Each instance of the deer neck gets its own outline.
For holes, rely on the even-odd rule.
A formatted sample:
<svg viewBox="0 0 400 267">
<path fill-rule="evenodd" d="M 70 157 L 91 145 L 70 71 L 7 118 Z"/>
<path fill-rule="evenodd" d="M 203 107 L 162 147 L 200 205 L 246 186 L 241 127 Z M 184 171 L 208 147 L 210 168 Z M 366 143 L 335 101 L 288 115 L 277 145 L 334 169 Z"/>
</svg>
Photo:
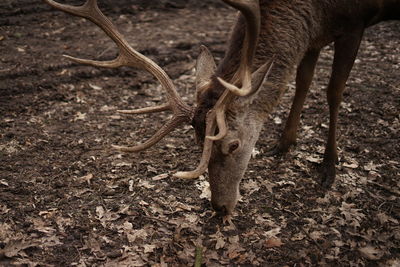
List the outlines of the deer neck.
<svg viewBox="0 0 400 267">
<path fill-rule="evenodd" d="M 255 70 L 271 58 L 274 58 L 274 65 L 266 81 L 256 96 L 254 96 L 249 107 L 250 111 L 249 113 L 256 117 L 258 121 L 263 122 L 278 104 L 287 87 L 287 83 L 292 77 L 297 66 L 309 48 L 311 40 L 316 38 L 317 34 L 321 29 L 317 23 L 319 14 L 315 10 L 310 1 L 304 1 L 298 4 L 295 11 L 290 6 L 290 1 L 281 1 L 279 5 L 271 5 L 267 4 L 262 7 L 261 11 L 263 15 L 261 31 L 254 61 L 253 70 Z M 241 55 L 241 47 L 244 37 L 244 20 L 240 15 L 233 30 L 227 51 L 217 70 L 216 75 L 225 79 L 229 80 L 238 66 Z M 304 20 L 305 16 L 310 20 L 306 23 Z M 282 10 L 285 10 L 291 14 L 282 13 Z M 273 12 L 279 8 L 280 12 Z"/>
</svg>

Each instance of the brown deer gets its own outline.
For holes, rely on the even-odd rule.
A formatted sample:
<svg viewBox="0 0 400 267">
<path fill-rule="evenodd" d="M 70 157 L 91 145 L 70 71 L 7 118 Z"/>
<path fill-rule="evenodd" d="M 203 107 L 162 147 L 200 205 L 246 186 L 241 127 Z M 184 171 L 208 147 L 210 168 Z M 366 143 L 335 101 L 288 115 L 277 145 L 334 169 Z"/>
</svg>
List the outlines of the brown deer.
<svg viewBox="0 0 400 267">
<path fill-rule="evenodd" d="M 334 181 L 337 158 L 336 129 L 339 106 L 344 88 L 355 59 L 365 28 L 385 20 L 400 19 L 400 0 L 222 0 L 241 12 L 234 27 L 225 56 L 217 67 L 210 53 L 204 46 L 197 61 L 196 94 L 196 107 L 191 107 L 182 101 L 169 77 L 158 65 L 132 48 L 108 19 L 100 11 L 95 0 L 88 0 L 84 5 L 77 7 L 60 4 L 51 0 L 44 0 L 50 5 L 61 10 L 90 20 L 99 26 L 119 47 L 119 56 L 114 60 L 103 62 L 67 57 L 77 62 L 96 66 L 114 68 L 122 66 L 129 66 L 143 69 L 153 74 L 162 85 L 167 94 L 168 103 L 160 106 L 133 110 L 121 110 L 120 113 L 135 114 L 156 112 L 171 110 L 174 115 L 155 135 L 142 144 L 132 147 L 114 146 L 121 151 L 136 152 L 151 147 L 167 134 L 183 123 L 191 123 L 195 129 L 196 135 L 203 145 L 203 153 L 198 166 L 194 171 L 176 173 L 175 176 L 182 178 L 196 178 L 208 169 L 212 196 L 211 202 L 214 209 L 225 214 L 230 214 L 236 205 L 239 193 L 239 184 L 247 167 L 252 152 L 264 122 L 286 90 L 286 84 L 297 67 L 295 98 L 282 137 L 270 154 L 285 153 L 296 141 L 296 133 L 299 123 L 301 110 L 312 79 L 316 62 L 322 48 L 333 42 L 335 50 L 331 76 L 327 91 L 330 116 L 329 132 L 323 161 L 321 165 L 322 183 L 323 187 L 329 187 Z"/>
</svg>

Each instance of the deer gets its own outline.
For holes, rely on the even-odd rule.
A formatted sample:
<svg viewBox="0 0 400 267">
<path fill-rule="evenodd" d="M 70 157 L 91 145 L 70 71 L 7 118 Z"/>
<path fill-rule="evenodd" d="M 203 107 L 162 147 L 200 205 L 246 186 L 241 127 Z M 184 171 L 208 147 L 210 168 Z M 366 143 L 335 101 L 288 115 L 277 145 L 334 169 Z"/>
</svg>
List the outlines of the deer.
<svg viewBox="0 0 400 267">
<path fill-rule="evenodd" d="M 333 42 L 334 52 L 331 75 L 327 89 L 327 100 L 329 108 L 329 128 L 323 160 L 320 165 L 321 187 L 329 189 L 334 182 L 338 157 L 336 135 L 339 109 L 346 83 L 355 60 L 365 29 L 382 21 L 400 19 L 400 0 L 223 0 L 223 2 L 238 11 L 238 16 L 228 41 L 224 57 L 217 66 L 211 53 L 205 46 L 201 46 L 196 65 L 196 76 L 195 83 L 196 97 L 194 106 L 185 103 L 166 72 L 152 60 L 132 48 L 123 36 L 106 16 L 99 10 L 96 0 L 87 0 L 82 6 L 73 6 L 59 3 L 52 0 L 43 0 L 49 5 L 64 12 L 90 20 L 103 30 L 117 45 L 119 54 L 116 59 L 108 61 L 89 60 L 66 56 L 69 60 L 97 67 L 115 68 L 126 66 L 145 70 L 153 75 L 160 83 L 166 95 L 167 102 L 161 105 L 131 110 L 117 110 L 123 114 L 144 114 L 167 111 L 171 111 L 173 115 L 153 136 L 143 143 L 132 146 L 113 146 L 121 152 L 139 152 L 151 147 L 172 131 L 182 125 L 189 124 L 193 126 L 196 138 L 203 149 L 199 164 L 194 170 L 176 172 L 174 176 L 184 179 L 195 179 L 207 171 L 211 192 L 211 205 L 217 213 L 227 215 L 232 214 L 238 202 L 239 186 L 249 163 L 251 155 L 267 117 L 275 108 L 286 91 L 291 77 L 295 74 L 295 96 L 283 131 L 275 146 L 267 152 L 267 156 L 287 153 L 296 143 L 301 111 L 314 75 L 314 71 L 321 49 Z"/>
</svg>

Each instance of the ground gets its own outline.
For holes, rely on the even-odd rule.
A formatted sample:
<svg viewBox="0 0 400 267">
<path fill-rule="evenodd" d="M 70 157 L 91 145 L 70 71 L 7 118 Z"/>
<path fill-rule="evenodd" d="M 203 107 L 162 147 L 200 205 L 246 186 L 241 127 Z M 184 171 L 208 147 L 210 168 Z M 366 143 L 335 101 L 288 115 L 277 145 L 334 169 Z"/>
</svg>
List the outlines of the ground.
<svg viewBox="0 0 400 267">
<path fill-rule="evenodd" d="M 280 266 L 400 266 L 400 141 L 400 24 L 395 22 L 382 23 L 367 30 L 355 65 L 348 83 L 340 113 L 339 138 L 339 160 L 337 180 L 330 191 L 320 188 L 315 166 L 321 161 L 328 121 L 328 111 L 324 93 L 329 76 L 332 53 L 330 46 L 323 51 L 303 114 L 297 147 L 282 157 L 267 157 L 263 155 L 278 137 L 288 112 L 293 94 L 293 82 L 281 104 L 266 123 L 241 186 L 241 198 L 230 225 L 215 216 L 210 206 L 206 177 L 189 181 L 173 178 L 172 173 L 181 170 L 189 170 L 197 165 L 202 150 L 194 142 L 192 128 L 185 127 L 175 131 L 153 148 L 137 154 L 122 154 L 111 149 L 111 144 L 130 144 L 144 140 L 162 125 L 168 114 L 161 114 L 131 117 L 116 113 L 116 109 L 148 106 L 161 102 L 163 95 L 157 82 L 146 72 L 125 68 L 116 70 L 98 69 L 72 63 L 60 55 L 67 54 L 88 58 L 110 59 L 116 55 L 115 46 L 99 29 L 84 20 L 66 15 L 34 0 L 2 0 L 0 6 L 0 266 L 188 266 L 201 262 L 207 266 L 229 265 Z M 155 2 L 134 1 L 104 1 L 102 8 L 136 49 L 154 60 L 166 69 L 187 101 L 193 101 L 194 65 L 201 44 L 207 45 L 218 60 L 223 56 L 227 37 L 235 18 L 234 11 L 211 1 L 163 1 Z"/>
</svg>

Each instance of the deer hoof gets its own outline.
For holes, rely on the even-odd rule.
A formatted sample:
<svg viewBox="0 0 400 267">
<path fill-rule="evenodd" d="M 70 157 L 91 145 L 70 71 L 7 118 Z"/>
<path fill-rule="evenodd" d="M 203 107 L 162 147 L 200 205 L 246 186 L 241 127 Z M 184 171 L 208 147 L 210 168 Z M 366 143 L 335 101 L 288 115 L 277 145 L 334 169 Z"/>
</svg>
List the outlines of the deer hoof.
<svg viewBox="0 0 400 267">
<path fill-rule="evenodd" d="M 326 162 L 322 162 L 320 166 L 319 167 L 319 171 L 321 179 L 321 186 L 326 189 L 330 189 L 335 180 L 336 172 L 335 164 L 334 162 L 330 163 Z"/>
<path fill-rule="evenodd" d="M 268 156 L 282 156 L 286 154 L 289 150 L 292 145 L 287 145 L 289 146 L 283 145 L 281 143 L 277 143 L 274 145 L 266 151 L 265 155 Z"/>
</svg>

